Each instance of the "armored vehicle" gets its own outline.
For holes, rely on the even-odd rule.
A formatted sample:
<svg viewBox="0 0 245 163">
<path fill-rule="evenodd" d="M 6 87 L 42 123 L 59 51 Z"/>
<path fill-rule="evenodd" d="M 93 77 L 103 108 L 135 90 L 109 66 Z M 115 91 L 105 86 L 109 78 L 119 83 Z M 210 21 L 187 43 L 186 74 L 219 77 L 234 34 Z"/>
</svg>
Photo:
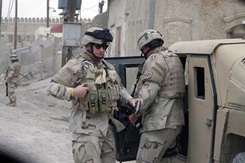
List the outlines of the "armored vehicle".
<svg viewBox="0 0 245 163">
<path fill-rule="evenodd" d="M 245 120 L 245 39 L 226 39 L 224 40 L 206 40 L 196 41 L 178 42 L 171 45 L 169 49 L 180 56 L 185 72 L 186 95 L 184 99 L 184 109 L 186 125 L 179 136 L 179 151 L 175 161 L 182 163 L 186 162 L 191 163 L 229 163 L 233 162 L 234 158 L 241 157 L 240 160 L 244 159 L 245 155 L 240 155 L 245 152 Z M 130 109 L 121 106 L 118 112 L 118 119 L 124 122 L 127 127 L 125 130 L 117 134 L 118 151 L 117 152 L 117 160 L 121 162 L 135 159 L 137 152 L 139 137 L 139 128 L 128 124 L 125 117 L 130 114 Z M 115 63 L 116 66 L 124 85 L 132 92 L 135 81 L 131 81 L 136 77 L 137 67 L 145 59 L 141 57 L 122 57 L 113 59 L 109 62 Z"/>
</svg>

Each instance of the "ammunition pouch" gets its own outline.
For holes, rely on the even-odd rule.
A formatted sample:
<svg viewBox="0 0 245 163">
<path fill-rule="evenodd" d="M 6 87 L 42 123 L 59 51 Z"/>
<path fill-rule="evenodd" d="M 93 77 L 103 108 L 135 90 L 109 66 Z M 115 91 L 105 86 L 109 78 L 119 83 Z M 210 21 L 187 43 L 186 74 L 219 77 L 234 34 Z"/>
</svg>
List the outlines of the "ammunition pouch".
<svg viewBox="0 0 245 163">
<path fill-rule="evenodd" d="M 90 90 L 88 94 L 87 99 L 88 103 L 89 111 L 91 114 L 94 114 L 99 112 L 97 103 L 98 101 L 98 97 L 97 90 Z"/>
<path fill-rule="evenodd" d="M 109 102 L 109 91 L 104 89 L 100 89 L 96 90 L 93 90 L 89 91 L 87 98 L 88 104 L 88 112 L 92 114 L 98 113 L 101 112 L 110 112 L 111 110 L 109 104 L 110 100 Z"/>
<path fill-rule="evenodd" d="M 104 112 L 109 111 L 107 112 L 111 111 L 109 109 L 109 101 L 108 90 L 103 89 L 99 89 L 98 91 L 99 99 L 99 107 L 101 112 Z"/>
<path fill-rule="evenodd" d="M 119 93 L 120 95 L 119 91 L 120 93 L 119 86 L 117 85 L 112 85 L 110 88 L 110 99 L 113 101 L 115 101 L 119 100 L 120 96 Z"/>
</svg>

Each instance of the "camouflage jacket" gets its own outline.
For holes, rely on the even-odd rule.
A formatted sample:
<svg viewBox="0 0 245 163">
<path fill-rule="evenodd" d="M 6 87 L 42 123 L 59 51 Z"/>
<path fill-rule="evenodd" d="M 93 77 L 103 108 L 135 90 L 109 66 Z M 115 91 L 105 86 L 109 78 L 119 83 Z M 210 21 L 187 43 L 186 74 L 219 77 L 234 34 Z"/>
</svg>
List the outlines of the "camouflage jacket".
<svg viewBox="0 0 245 163">
<path fill-rule="evenodd" d="M 82 54 L 80 57 L 69 60 L 65 66 L 55 75 L 52 77 L 52 81 L 47 89 L 48 93 L 55 97 L 60 99 L 71 100 L 72 104 L 72 111 L 69 125 L 69 129 L 71 132 L 78 133 L 90 134 L 94 135 L 101 136 L 106 134 L 111 116 L 113 114 L 113 110 L 117 110 L 117 100 L 127 101 L 132 98 L 125 88 L 122 86 L 121 81 L 119 77 L 114 68 L 115 67 L 102 59 L 99 63 L 94 63 L 86 54 Z M 71 98 L 71 89 L 79 85 L 86 83 L 89 88 L 89 92 L 93 92 L 94 90 L 99 90 L 103 86 L 99 84 L 94 88 L 94 81 L 93 77 L 93 73 L 88 73 L 99 69 L 104 69 L 108 68 L 106 80 L 106 87 L 102 90 L 110 91 L 109 98 L 108 111 L 98 112 L 92 115 L 88 110 L 88 97 L 85 97 L 85 99 Z M 91 63 L 93 66 L 89 67 Z M 89 79 L 92 78 L 92 80 Z"/>
<path fill-rule="evenodd" d="M 162 50 L 162 48 L 156 48 L 151 55 L 147 58 L 141 71 L 139 79 L 137 84 L 135 96 L 144 100 L 144 107 L 139 112 L 138 116 L 143 115 L 143 127 L 141 130 L 142 132 L 146 131 L 155 130 L 166 128 L 176 128 L 176 126 L 184 124 L 183 105 L 183 98 L 185 89 L 184 82 L 184 73 L 182 65 L 178 56 L 170 51 L 168 50 Z"/>
<path fill-rule="evenodd" d="M 11 64 L 8 68 L 5 75 L 5 79 L 7 83 L 13 83 L 19 85 L 20 83 L 20 78 L 19 78 L 21 67 L 20 63 L 15 61 L 16 62 L 11 63 Z"/>
</svg>

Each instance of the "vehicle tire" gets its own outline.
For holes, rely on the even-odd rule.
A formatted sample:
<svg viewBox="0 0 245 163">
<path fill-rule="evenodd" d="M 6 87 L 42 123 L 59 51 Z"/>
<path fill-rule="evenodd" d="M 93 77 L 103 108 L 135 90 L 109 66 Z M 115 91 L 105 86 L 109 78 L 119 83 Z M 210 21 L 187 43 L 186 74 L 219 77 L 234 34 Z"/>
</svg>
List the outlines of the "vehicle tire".
<svg viewBox="0 0 245 163">
<path fill-rule="evenodd" d="M 238 153 L 233 160 L 233 162 L 231 163 L 245 163 L 245 152 L 241 152 L 243 153 Z"/>
</svg>

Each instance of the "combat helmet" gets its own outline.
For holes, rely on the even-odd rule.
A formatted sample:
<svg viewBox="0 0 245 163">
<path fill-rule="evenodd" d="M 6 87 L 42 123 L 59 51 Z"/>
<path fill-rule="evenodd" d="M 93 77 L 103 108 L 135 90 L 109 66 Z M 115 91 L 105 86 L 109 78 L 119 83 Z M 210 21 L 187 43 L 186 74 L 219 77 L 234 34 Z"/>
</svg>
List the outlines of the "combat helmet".
<svg viewBox="0 0 245 163">
<path fill-rule="evenodd" d="M 82 39 L 82 45 L 86 45 L 90 43 L 99 44 L 104 44 L 108 45 L 110 44 L 108 43 L 113 41 L 113 38 L 109 30 L 110 29 L 104 29 L 96 27 L 91 27 L 93 28 L 89 28 L 85 33 Z"/>
<path fill-rule="evenodd" d="M 14 60 L 18 60 L 18 57 L 16 53 L 14 53 L 10 55 L 10 59 L 14 61 Z"/>
<path fill-rule="evenodd" d="M 99 60 L 105 57 L 104 56 L 104 55 L 101 57 L 96 56 L 93 51 L 93 45 L 96 44 L 100 44 L 103 49 L 107 49 L 109 43 L 113 41 L 113 38 L 111 34 L 109 29 L 104 29 L 96 27 L 91 27 L 93 28 L 89 28 L 85 33 L 82 39 L 82 43 L 81 41 L 82 46 L 89 45 L 90 49 L 89 47 L 88 53 L 89 51 L 95 58 Z"/>
<path fill-rule="evenodd" d="M 145 45 L 149 45 L 151 49 L 156 47 L 158 46 L 162 46 L 164 42 L 162 35 L 160 32 L 152 29 L 149 29 L 145 30 L 146 31 L 140 33 L 138 37 L 138 41 L 137 43 L 138 49 L 142 51 L 142 50 Z"/>
</svg>

